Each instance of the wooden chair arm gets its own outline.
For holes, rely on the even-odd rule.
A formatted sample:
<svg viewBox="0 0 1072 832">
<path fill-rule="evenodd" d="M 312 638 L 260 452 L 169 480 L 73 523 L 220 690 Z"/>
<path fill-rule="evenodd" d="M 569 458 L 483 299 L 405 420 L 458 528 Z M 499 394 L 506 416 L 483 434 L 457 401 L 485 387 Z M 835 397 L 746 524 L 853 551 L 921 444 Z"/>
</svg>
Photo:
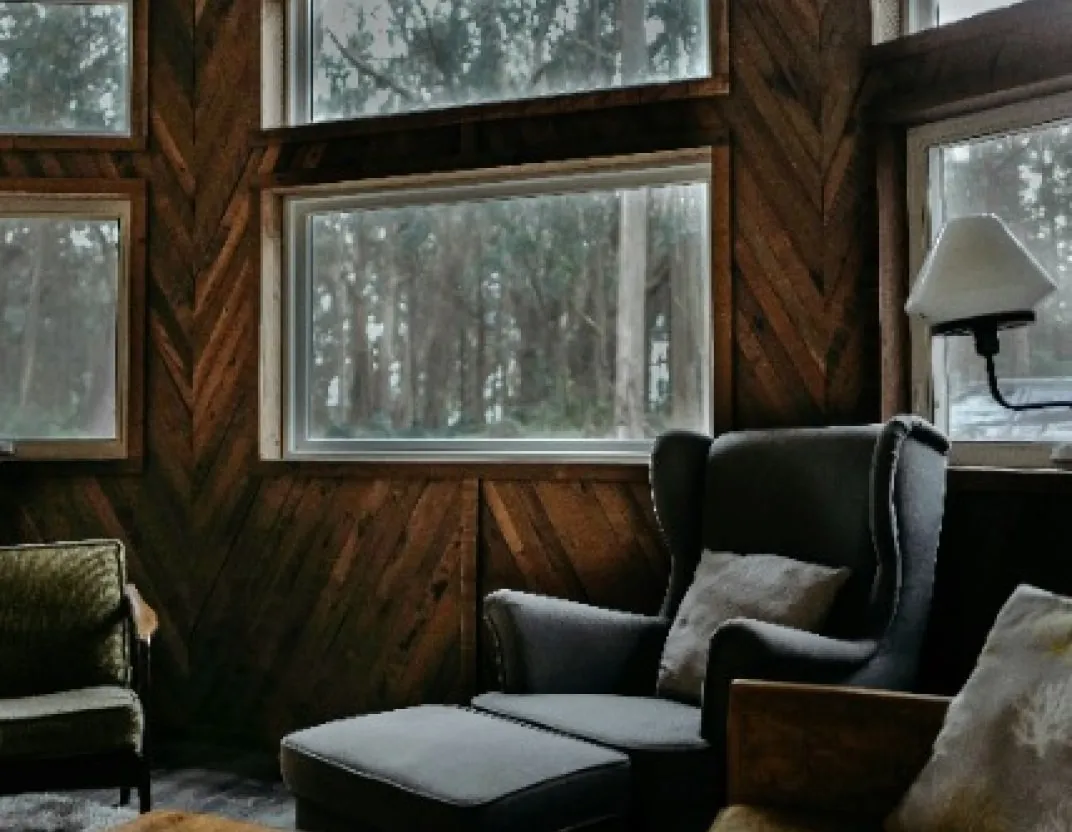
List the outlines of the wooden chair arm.
<svg viewBox="0 0 1072 832">
<path fill-rule="evenodd" d="M 151 606 L 147 604 L 134 584 L 127 583 L 125 589 L 125 595 L 130 606 L 134 623 L 135 635 L 138 640 L 148 644 L 157 630 L 159 625 L 158 616 Z"/>
<path fill-rule="evenodd" d="M 897 804 L 930 755 L 950 700 L 943 697 L 854 688 L 737 680 L 731 687 L 727 727 L 728 803 L 857 816 L 866 820 L 885 816 Z"/>
</svg>

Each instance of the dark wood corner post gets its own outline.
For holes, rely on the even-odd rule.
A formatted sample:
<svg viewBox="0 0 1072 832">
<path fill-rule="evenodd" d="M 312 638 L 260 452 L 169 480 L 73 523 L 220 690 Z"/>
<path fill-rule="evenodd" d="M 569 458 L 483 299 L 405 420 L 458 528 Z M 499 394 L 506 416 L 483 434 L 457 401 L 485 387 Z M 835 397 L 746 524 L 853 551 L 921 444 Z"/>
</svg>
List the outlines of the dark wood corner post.
<svg viewBox="0 0 1072 832">
<path fill-rule="evenodd" d="M 881 350 L 881 404 L 883 421 L 911 409 L 911 372 L 909 324 L 904 308 L 908 295 L 910 280 L 908 257 L 909 241 L 908 229 L 906 131 L 899 126 L 883 126 L 876 134 L 877 199 L 878 203 L 879 307 Z"/>
</svg>

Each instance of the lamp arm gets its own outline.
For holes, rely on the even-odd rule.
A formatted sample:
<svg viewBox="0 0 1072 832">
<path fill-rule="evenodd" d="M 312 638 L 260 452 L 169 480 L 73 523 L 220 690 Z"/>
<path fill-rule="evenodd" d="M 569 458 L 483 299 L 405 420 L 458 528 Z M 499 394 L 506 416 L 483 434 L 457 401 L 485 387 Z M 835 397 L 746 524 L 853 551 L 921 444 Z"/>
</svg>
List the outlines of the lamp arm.
<svg viewBox="0 0 1072 832">
<path fill-rule="evenodd" d="M 1072 401 L 1056 401 L 1038 402 L 1016 405 L 1010 404 L 1003 396 L 998 386 L 994 357 L 991 353 L 984 355 L 986 367 L 989 390 L 995 401 L 1004 408 L 1014 411 L 1028 411 L 1052 408 L 1072 408 Z"/>
</svg>

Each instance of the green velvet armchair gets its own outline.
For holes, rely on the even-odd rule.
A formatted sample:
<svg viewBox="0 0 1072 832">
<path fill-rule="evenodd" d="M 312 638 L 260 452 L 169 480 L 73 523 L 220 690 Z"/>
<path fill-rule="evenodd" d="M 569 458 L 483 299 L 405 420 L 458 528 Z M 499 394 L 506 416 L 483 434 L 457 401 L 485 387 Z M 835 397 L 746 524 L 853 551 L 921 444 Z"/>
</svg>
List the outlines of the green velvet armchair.
<svg viewBox="0 0 1072 832">
<path fill-rule="evenodd" d="M 129 803 L 132 787 L 138 790 L 141 812 L 148 811 L 151 804 L 147 723 L 144 706 L 149 682 L 149 645 L 158 623 L 155 614 L 126 579 L 125 551 L 120 541 L 105 540 L 0 547 L 0 794 L 63 789 L 119 787 L 121 804 Z"/>
</svg>

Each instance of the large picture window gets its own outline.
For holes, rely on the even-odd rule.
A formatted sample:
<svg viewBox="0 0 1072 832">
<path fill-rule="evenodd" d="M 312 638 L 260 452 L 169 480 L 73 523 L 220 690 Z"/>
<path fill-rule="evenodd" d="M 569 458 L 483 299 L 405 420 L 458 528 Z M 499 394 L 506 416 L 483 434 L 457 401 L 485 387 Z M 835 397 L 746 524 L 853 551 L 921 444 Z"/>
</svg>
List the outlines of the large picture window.
<svg viewBox="0 0 1072 832">
<path fill-rule="evenodd" d="M 23 135 L 52 135 L 126 137 L 135 132 L 132 111 L 134 80 L 133 55 L 133 0 L 114 0 L 110 2 L 0 0 L 0 133 Z"/>
<path fill-rule="evenodd" d="M 712 44 L 711 0 L 476 0 L 292 0 L 288 8 L 289 122 L 297 124 L 364 117 L 710 77 Z"/>
<path fill-rule="evenodd" d="M 669 158 L 580 163 L 409 180 L 281 195 L 285 251 L 285 455 L 384 458 L 618 457 L 649 453 L 653 436 L 671 428 L 712 429 L 711 150 L 669 154 Z"/>
<path fill-rule="evenodd" d="M 132 200 L 117 195 L 0 193 L 0 204 L 0 366 L 0 440 L 14 443 L 19 458 L 106 459 L 127 457 L 129 449 L 128 399 L 131 362 L 132 234 L 137 209 Z"/>
<path fill-rule="evenodd" d="M 988 213 L 999 215 L 1056 281 L 1059 289 L 1042 304 L 1036 325 L 1001 333 L 1001 350 L 995 359 L 1002 392 L 1013 403 L 1072 398 L 1072 97 L 1065 96 L 931 125 L 910 132 L 911 201 L 922 221 L 912 228 L 914 274 L 927 250 L 946 220 L 966 215 Z M 961 460 L 1018 465 L 1047 465 L 1053 444 L 1072 442 L 1072 410 L 1062 408 L 1015 412 L 1001 408 L 988 394 L 984 362 L 976 355 L 971 338 L 929 339 L 920 327 L 914 334 L 916 403 L 924 412 L 930 412 L 959 446 Z"/>
</svg>

